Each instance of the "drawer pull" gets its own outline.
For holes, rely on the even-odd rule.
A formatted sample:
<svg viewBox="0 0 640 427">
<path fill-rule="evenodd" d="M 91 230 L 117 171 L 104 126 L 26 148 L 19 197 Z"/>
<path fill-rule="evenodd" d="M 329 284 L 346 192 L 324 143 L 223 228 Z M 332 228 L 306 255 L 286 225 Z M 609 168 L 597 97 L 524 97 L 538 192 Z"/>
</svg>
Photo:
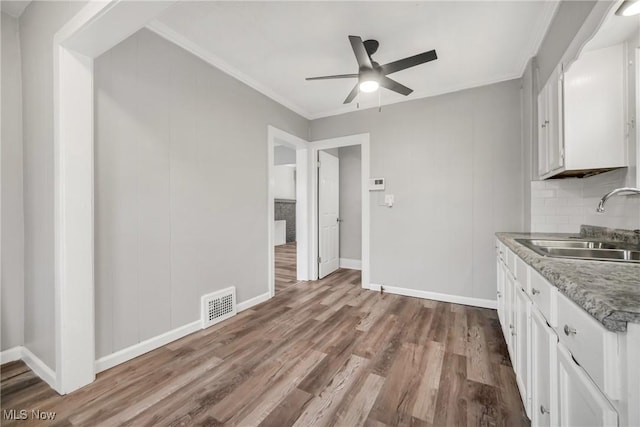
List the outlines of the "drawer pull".
<svg viewBox="0 0 640 427">
<path fill-rule="evenodd" d="M 534 288 L 532 288 L 532 294 L 535 295 L 539 294 L 541 292 L 538 289 Z"/>
<path fill-rule="evenodd" d="M 551 412 L 547 409 L 542 405 L 541 404 L 540 409 L 541 414 L 548 414 Z"/>
<path fill-rule="evenodd" d="M 568 336 L 577 334 L 577 330 L 565 324 L 564 329 L 564 334 Z"/>
</svg>

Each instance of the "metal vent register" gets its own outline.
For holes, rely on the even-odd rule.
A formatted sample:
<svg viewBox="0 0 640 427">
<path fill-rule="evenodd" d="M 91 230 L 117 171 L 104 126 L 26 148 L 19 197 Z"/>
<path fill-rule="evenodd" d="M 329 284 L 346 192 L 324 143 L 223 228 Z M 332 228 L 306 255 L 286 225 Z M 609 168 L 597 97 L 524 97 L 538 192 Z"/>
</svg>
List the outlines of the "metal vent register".
<svg viewBox="0 0 640 427">
<path fill-rule="evenodd" d="M 205 295 L 202 298 L 202 329 L 206 328 L 233 316 L 237 313 L 236 304 L 236 292 L 235 287 L 230 287 L 217 292 Z"/>
</svg>

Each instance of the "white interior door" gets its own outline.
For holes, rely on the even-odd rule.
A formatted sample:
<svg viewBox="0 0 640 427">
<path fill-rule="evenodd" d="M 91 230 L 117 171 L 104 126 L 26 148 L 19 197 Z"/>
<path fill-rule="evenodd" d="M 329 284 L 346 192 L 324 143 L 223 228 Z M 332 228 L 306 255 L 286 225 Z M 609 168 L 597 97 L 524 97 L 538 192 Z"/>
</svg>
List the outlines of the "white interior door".
<svg viewBox="0 0 640 427">
<path fill-rule="evenodd" d="M 323 278 L 339 268 L 339 158 L 323 151 L 319 151 L 318 187 L 319 249 L 319 278 Z"/>
</svg>

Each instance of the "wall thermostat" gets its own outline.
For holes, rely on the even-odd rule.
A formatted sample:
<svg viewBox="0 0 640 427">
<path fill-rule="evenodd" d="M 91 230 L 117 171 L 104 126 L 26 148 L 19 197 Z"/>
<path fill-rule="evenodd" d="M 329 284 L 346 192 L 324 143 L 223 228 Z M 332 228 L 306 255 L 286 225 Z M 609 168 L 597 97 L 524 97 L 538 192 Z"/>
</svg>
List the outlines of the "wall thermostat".
<svg viewBox="0 0 640 427">
<path fill-rule="evenodd" d="M 373 178 L 369 180 L 369 191 L 380 191 L 385 189 L 385 179 L 383 178 Z"/>
</svg>

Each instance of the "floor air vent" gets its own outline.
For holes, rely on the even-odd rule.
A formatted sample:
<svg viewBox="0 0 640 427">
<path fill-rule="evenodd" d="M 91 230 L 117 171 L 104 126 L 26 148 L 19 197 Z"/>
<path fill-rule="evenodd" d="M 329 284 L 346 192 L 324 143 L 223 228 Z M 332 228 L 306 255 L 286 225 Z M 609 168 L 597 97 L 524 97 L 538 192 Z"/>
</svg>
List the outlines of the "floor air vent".
<svg viewBox="0 0 640 427">
<path fill-rule="evenodd" d="M 231 287 L 209 294 L 202 296 L 202 329 L 206 328 L 235 315 L 236 313 L 236 294 L 235 287 Z"/>
</svg>

